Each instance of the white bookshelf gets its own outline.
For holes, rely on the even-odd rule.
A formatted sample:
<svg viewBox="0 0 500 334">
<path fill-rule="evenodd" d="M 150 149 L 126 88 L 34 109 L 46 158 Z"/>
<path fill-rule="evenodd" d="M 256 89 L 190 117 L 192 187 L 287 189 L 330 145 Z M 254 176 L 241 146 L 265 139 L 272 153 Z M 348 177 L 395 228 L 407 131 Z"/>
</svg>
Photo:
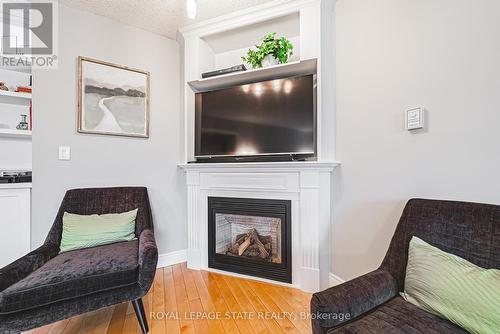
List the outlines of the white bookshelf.
<svg viewBox="0 0 500 334">
<path fill-rule="evenodd" d="M 1 129 L 0 127 L 0 137 L 9 138 L 29 139 L 31 139 L 32 135 L 32 131 L 31 130 L 27 130 L 7 129 Z"/>
<path fill-rule="evenodd" d="M 0 161 L 2 165 L 0 169 L 4 169 L 7 167 L 13 170 L 17 170 L 22 169 L 31 170 L 32 158 L 32 130 L 17 130 L 16 128 L 21 120 L 21 115 L 26 115 L 28 123 L 30 120 L 30 106 L 32 99 L 32 94 L 28 93 L 15 92 L 16 88 L 20 86 L 29 86 L 31 81 L 31 72 L 29 68 L 6 68 L 0 67 L 0 82 L 4 82 L 5 86 L 10 90 L 0 90 Z"/>
<path fill-rule="evenodd" d="M 0 103 L 15 104 L 19 104 L 28 105 L 32 98 L 32 94 L 30 93 L 26 93 L 7 91 L 0 90 Z"/>
<path fill-rule="evenodd" d="M 24 68 L 20 69 L 4 68 L 0 67 L 0 81 L 4 83 L 10 90 L 0 90 L 0 137 L 21 138 L 27 138 L 31 137 L 31 133 L 27 135 L 26 131 L 17 132 L 16 127 L 21 120 L 21 115 L 27 115 L 30 119 L 30 106 L 32 99 L 32 93 L 17 92 L 15 91 L 18 86 L 29 86 L 30 82 L 31 73 Z"/>
</svg>

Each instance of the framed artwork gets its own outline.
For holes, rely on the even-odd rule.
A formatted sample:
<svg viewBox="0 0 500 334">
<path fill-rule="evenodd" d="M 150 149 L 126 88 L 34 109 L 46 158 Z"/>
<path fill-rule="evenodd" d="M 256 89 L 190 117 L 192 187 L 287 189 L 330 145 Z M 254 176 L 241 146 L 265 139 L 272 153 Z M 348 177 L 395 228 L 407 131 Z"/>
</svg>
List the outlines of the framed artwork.
<svg viewBox="0 0 500 334">
<path fill-rule="evenodd" d="M 150 100 L 150 72 L 79 56 L 78 61 L 79 74 L 78 91 L 78 132 L 86 133 L 149 138 Z"/>
</svg>

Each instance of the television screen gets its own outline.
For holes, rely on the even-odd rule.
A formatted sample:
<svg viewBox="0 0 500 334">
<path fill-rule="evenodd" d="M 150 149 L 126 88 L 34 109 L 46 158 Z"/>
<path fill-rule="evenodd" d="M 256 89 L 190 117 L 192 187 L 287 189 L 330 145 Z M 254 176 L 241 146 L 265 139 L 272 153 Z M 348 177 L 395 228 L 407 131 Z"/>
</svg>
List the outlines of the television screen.
<svg viewBox="0 0 500 334">
<path fill-rule="evenodd" d="M 294 77 L 249 84 L 213 91 L 196 94 L 195 113 L 196 126 L 195 135 L 195 157 L 236 156 L 277 155 L 285 154 L 304 155 L 315 155 L 315 99 L 314 78 L 313 74 L 304 76 Z"/>
</svg>

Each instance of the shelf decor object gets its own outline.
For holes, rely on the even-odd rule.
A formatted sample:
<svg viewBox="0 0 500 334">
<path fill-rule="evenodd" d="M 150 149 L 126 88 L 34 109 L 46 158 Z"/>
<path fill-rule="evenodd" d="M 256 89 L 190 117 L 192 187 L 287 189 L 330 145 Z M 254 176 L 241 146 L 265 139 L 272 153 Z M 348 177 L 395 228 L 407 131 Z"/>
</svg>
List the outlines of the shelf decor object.
<svg viewBox="0 0 500 334">
<path fill-rule="evenodd" d="M 17 130 L 25 130 L 23 131 L 29 130 L 29 123 L 27 121 L 27 115 L 23 114 L 19 116 L 21 116 L 21 121 L 19 123 L 16 127 Z"/>
<path fill-rule="evenodd" d="M 264 37 L 262 42 L 260 45 L 256 45 L 257 50 L 248 49 L 247 56 L 241 59 L 251 65 L 254 69 L 263 67 L 267 67 L 287 63 L 289 58 L 293 55 L 293 45 L 287 38 L 283 37 L 276 39 L 276 33 L 270 33 Z"/>
<path fill-rule="evenodd" d="M 150 73 L 146 71 L 79 56 L 78 61 L 79 72 L 78 127 L 78 132 L 82 133 L 149 138 L 150 93 Z"/>
</svg>

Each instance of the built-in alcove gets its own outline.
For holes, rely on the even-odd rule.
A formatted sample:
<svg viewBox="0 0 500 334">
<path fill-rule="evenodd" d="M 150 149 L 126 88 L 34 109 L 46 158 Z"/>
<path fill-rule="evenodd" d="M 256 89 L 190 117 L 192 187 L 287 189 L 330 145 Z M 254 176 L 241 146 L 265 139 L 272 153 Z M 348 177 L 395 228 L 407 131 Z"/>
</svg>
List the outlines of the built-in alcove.
<svg viewBox="0 0 500 334">
<path fill-rule="evenodd" d="M 185 114 L 185 161 L 195 161 L 195 131 L 195 93 L 207 89 L 219 89 L 230 84 L 238 84 L 246 80 L 253 83 L 257 80 L 270 80 L 293 76 L 312 69 L 316 75 L 317 107 L 317 161 L 330 161 L 334 159 L 335 136 L 333 131 L 335 127 L 334 66 L 334 28 L 333 19 L 334 1 L 308 0 L 301 0 L 283 4 L 265 4 L 250 10 L 243 11 L 180 29 L 182 38 L 184 73 L 183 78 L 186 83 L 183 93 Z M 274 32 L 291 40 L 294 45 L 294 53 L 288 64 L 231 75 L 226 75 L 214 80 L 201 80 L 202 73 L 230 67 L 243 63 L 241 57 L 245 55 L 248 49 L 253 47 L 269 32 Z M 193 83 L 198 81 L 200 87 L 194 87 Z"/>
<path fill-rule="evenodd" d="M 293 43 L 294 47 L 293 54 L 290 60 L 291 62 L 300 60 L 300 15 L 298 11 L 287 15 L 281 16 L 255 23 L 216 33 L 201 37 L 200 52 L 200 59 L 204 59 L 201 64 L 201 71 L 205 72 L 230 67 L 244 63 L 241 57 L 246 55 L 248 48 L 255 48 L 255 45 L 260 43 L 263 37 L 267 34 L 275 32 L 277 37 L 285 37 Z M 251 69 L 250 65 L 246 64 L 247 69 Z"/>
<path fill-rule="evenodd" d="M 192 269 L 219 270 L 287 282 L 306 291 L 314 292 L 328 287 L 330 267 L 329 237 L 332 212 L 331 205 L 331 174 L 337 165 L 333 162 L 335 142 L 334 14 L 335 1 L 308 0 L 279 3 L 273 2 L 180 29 L 182 37 L 180 41 L 184 56 L 183 63 L 183 97 L 185 136 L 185 163 L 179 164 L 186 172 L 188 207 L 187 225 L 188 235 L 187 266 Z M 239 85 L 245 85 L 309 74 L 314 74 L 316 111 L 315 123 L 317 155 L 315 161 L 222 163 L 195 163 L 196 123 L 196 94 Z M 290 277 L 282 273 L 271 278 L 269 265 L 277 266 L 289 260 L 282 255 L 281 259 L 268 254 L 284 248 L 284 233 L 273 242 L 273 232 L 283 228 L 283 220 L 278 221 L 259 210 L 251 214 L 244 212 L 213 212 L 208 209 L 209 199 L 218 197 L 286 201 L 291 203 L 289 226 L 291 235 L 289 244 L 292 261 Z M 233 66 L 242 63 L 241 57 L 269 32 L 274 32 L 291 40 L 294 45 L 294 55 L 289 63 L 267 68 L 223 75 L 215 78 L 202 79 L 202 73 Z M 240 250 L 242 239 L 253 230 L 266 252 L 254 248 Z M 223 235 L 216 236 L 217 218 Z M 221 259 L 227 260 L 223 267 L 216 264 Z M 250 272 L 256 265 L 262 265 L 261 269 Z M 248 223 L 244 231 L 240 230 L 242 223 Z M 242 91 L 248 90 L 252 87 L 241 87 Z M 252 206 L 247 203 L 244 208 Z"/>
</svg>

